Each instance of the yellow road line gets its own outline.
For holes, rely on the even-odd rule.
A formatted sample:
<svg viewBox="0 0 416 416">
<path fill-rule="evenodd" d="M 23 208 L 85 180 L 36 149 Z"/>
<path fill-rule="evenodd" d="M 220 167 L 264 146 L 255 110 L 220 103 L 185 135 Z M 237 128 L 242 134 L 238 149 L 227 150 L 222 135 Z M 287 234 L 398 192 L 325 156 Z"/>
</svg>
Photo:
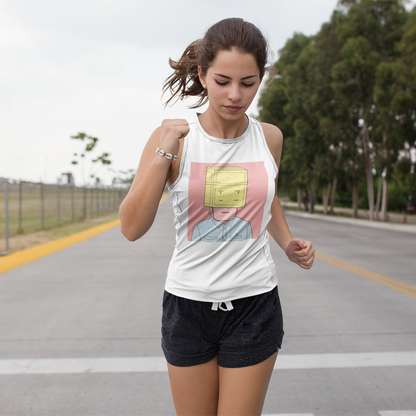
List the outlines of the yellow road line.
<svg viewBox="0 0 416 416">
<path fill-rule="evenodd" d="M 52 241 L 44 244 L 20 251 L 11 254 L 0 258 L 0 274 L 4 273 L 53 253 L 88 239 L 108 230 L 120 225 L 120 220 L 116 220 L 109 222 L 69 236 L 64 238 Z M 160 203 L 162 203 L 169 195 L 169 193 L 164 193 L 161 198 Z"/>
<path fill-rule="evenodd" d="M 370 279 L 404 293 L 416 298 L 416 288 L 410 286 L 389 278 L 372 272 L 367 270 L 342 261 L 320 253 L 315 252 L 315 257 L 326 262 L 337 266 L 349 271 Z"/>
<path fill-rule="evenodd" d="M 10 254 L 0 258 L 0 274 L 1 274 L 48 255 L 80 242 L 88 239 L 112 228 L 119 226 L 121 220 L 116 220 L 97 226 L 70 236 L 37 246 Z"/>
</svg>

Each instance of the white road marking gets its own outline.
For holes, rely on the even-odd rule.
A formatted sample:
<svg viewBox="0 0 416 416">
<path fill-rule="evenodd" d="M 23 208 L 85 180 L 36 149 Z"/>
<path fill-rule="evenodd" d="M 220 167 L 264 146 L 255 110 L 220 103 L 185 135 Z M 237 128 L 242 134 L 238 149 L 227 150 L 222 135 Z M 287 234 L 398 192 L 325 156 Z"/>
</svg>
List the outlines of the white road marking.
<svg viewBox="0 0 416 416">
<path fill-rule="evenodd" d="M 0 360 L 0 375 L 25 374 L 69 374 L 92 373 L 126 373 L 149 372 L 167 372 L 167 365 L 164 357 L 137 357 L 133 358 L 127 357 L 120 358 L 104 358 L 42 359 Z"/>
<path fill-rule="evenodd" d="M 275 363 L 275 369 L 312 369 L 335 368 L 373 367 L 408 366 L 416 366 L 416 350 L 409 352 L 387 352 L 365 353 L 341 353 L 319 354 L 280 355 Z"/>
<path fill-rule="evenodd" d="M 395 410 L 397 411 L 379 411 L 378 413 L 382 416 L 416 416 L 416 410 L 403 410 L 399 411 Z"/>
<path fill-rule="evenodd" d="M 380 416 L 416 416 L 416 410 L 394 410 L 392 411 L 379 411 Z M 281 413 L 277 414 L 264 414 L 261 416 L 314 416 L 314 414 L 312 413 L 286 413 L 284 414 Z"/>
<path fill-rule="evenodd" d="M 115 358 L 75 358 L 41 359 L 16 359 L 0 360 L 0 375 L 37 374 L 72 374 L 95 373 L 130 373 L 153 372 L 167 372 L 167 366 L 164 357 L 119 357 Z M 416 351 L 409 352 L 388 352 L 366 353 L 324 354 L 312 354 L 280 355 L 274 369 L 280 370 L 345 368 L 374 367 L 405 366 L 416 366 Z M 407 416 L 416 416 L 412 414 Z"/>
<path fill-rule="evenodd" d="M 314 416 L 314 414 L 310 413 L 289 413 L 291 414 L 286 413 L 284 414 L 265 414 L 261 416 Z"/>
</svg>

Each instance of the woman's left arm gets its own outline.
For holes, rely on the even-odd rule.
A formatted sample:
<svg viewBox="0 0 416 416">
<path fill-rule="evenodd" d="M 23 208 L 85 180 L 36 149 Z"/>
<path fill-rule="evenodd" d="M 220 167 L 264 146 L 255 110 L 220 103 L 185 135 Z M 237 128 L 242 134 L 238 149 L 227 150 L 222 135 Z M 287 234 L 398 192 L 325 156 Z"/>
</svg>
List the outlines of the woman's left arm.
<svg viewBox="0 0 416 416">
<path fill-rule="evenodd" d="M 290 261 L 296 263 L 301 267 L 305 269 L 310 269 L 313 265 L 315 249 L 313 247 L 311 242 L 298 238 L 293 238 L 286 221 L 281 204 L 277 196 L 277 182 L 278 178 L 276 175 L 275 183 L 276 191 L 271 208 L 271 219 L 267 227 L 267 229 L 271 236 L 284 251 Z M 283 143 L 283 136 L 281 131 L 273 125 L 266 123 L 261 123 L 268 146 L 278 168 L 279 169 Z"/>
</svg>

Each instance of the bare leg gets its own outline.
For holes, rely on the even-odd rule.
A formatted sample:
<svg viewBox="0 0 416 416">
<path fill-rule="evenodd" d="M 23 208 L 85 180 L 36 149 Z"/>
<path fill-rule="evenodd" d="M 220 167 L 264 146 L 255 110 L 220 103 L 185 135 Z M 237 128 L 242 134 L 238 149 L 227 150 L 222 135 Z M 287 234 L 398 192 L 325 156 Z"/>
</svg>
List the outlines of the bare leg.
<svg viewBox="0 0 416 416">
<path fill-rule="evenodd" d="M 218 403 L 219 370 L 217 358 L 214 359 L 205 364 L 188 367 L 178 367 L 168 364 L 168 368 L 173 399 L 177 415 L 180 416 L 212 416 L 217 415 Z"/>
<path fill-rule="evenodd" d="M 239 368 L 229 368 L 219 367 L 219 394 L 218 415 L 229 416 L 260 416 L 262 411 L 263 406 L 267 390 L 274 366 L 277 356 L 277 352 L 270 357 L 257 365 Z"/>
</svg>

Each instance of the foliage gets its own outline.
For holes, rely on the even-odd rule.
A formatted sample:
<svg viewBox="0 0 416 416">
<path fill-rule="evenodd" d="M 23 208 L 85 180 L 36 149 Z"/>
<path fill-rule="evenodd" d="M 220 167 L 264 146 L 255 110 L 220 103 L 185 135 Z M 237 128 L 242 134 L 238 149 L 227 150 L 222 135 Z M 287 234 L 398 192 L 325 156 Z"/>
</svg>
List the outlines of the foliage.
<svg viewBox="0 0 416 416">
<path fill-rule="evenodd" d="M 79 140 L 82 144 L 83 148 L 80 152 L 73 154 L 74 158 L 71 163 L 74 165 L 80 165 L 84 183 L 84 186 L 88 184 L 89 179 L 92 179 L 96 184 L 100 184 L 101 180 L 97 173 L 100 166 L 110 165 L 113 162 L 109 159 L 110 153 L 104 152 L 94 159 L 91 155 L 91 160 L 86 160 L 86 154 L 92 153 L 96 147 L 98 143 L 99 139 L 95 137 L 86 134 L 81 132 L 76 135 L 71 137 L 71 139 Z M 88 174 L 88 180 L 86 179 L 85 172 L 86 167 L 87 163 L 89 165 Z"/>
<path fill-rule="evenodd" d="M 136 173 L 134 169 L 130 169 L 125 171 L 121 170 L 116 171 L 111 169 L 115 176 L 113 177 L 112 184 L 113 186 L 120 185 L 130 185 L 132 184 L 135 177 L 135 173 Z"/>
<path fill-rule="evenodd" d="M 355 189 L 356 206 L 367 205 L 372 213 L 379 181 L 372 178 L 376 175 L 388 181 L 389 209 L 402 209 L 409 196 L 416 200 L 415 184 L 416 132 L 416 34 L 416 7 L 408 14 L 402 0 L 340 0 L 328 23 L 324 24 L 316 35 L 309 37 L 296 33 L 279 52 L 279 58 L 275 65 L 279 72 L 279 78 L 272 80 L 269 88 L 263 90 L 259 102 L 259 116 L 262 121 L 272 123 L 280 127 L 285 137 L 281 166 L 280 187 L 294 196 L 294 189 L 316 189 L 320 197 L 335 177 L 339 180 L 338 192 L 344 196 L 337 201 L 351 204 L 352 197 L 345 194 Z"/>
</svg>

